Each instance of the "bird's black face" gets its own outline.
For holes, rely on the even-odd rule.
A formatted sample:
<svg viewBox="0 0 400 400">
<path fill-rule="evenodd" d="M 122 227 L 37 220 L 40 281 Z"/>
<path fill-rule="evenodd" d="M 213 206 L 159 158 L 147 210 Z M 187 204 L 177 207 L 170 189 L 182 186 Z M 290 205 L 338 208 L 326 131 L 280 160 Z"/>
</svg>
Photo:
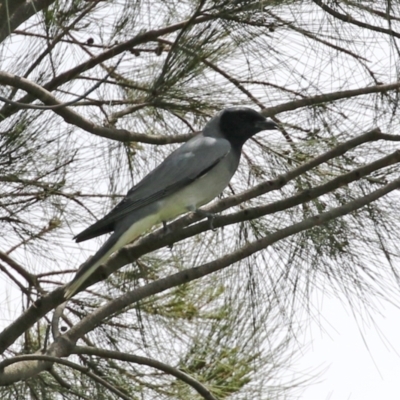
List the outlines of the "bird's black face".
<svg viewBox="0 0 400 400">
<path fill-rule="evenodd" d="M 223 135 L 236 147 L 240 149 L 245 142 L 251 137 L 260 131 L 267 130 L 277 129 L 277 125 L 272 121 L 268 120 L 259 113 L 252 109 L 248 108 L 228 108 L 223 111 L 220 116 L 220 129 Z"/>
</svg>

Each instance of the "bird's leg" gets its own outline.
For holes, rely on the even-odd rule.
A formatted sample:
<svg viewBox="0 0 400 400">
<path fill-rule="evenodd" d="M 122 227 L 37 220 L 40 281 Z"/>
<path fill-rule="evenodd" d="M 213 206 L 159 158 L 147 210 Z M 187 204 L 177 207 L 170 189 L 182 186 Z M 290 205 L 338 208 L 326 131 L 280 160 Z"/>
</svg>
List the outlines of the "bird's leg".
<svg viewBox="0 0 400 400">
<path fill-rule="evenodd" d="M 166 235 L 171 232 L 171 230 L 169 226 L 166 221 L 162 221 L 163 227 L 163 231 L 164 235 Z M 171 243 L 171 244 L 167 246 L 171 249 L 173 248 L 173 243 Z"/>
<path fill-rule="evenodd" d="M 170 229 L 166 221 L 162 221 L 163 227 L 163 232 L 165 235 L 169 233 L 170 233 L 171 230 Z"/>
<path fill-rule="evenodd" d="M 196 214 L 203 218 L 207 217 L 206 218 L 208 219 L 211 230 L 215 231 L 216 229 L 213 224 L 214 223 L 215 215 L 214 213 L 208 212 L 204 210 L 199 209 L 195 209 L 194 212 Z"/>
</svg>

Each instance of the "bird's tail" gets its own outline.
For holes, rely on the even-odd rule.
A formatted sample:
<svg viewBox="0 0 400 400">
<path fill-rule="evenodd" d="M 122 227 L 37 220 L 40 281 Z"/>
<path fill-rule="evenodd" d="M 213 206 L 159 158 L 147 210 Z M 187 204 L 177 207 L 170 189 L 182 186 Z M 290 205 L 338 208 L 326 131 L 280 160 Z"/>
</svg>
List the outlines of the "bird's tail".
<svg viewBox="0 0 400 400">
<path fill-rule="evenodd" d="M 105 262 L 110 255 L 127 244 L 129 244 L 159 221 L 157 213 L 153 214 L 149 212 L 146 216 L 145 211 L 141 210 L 140 218 L 136 215 L 132 215 L 131 218 L 126 221 L 124 225 L 120 225 L 103 245 L 86 264 L 83 265 L 74 278 L 66 287 L 64 295 L 65 299 L 71 298 L 88 278 Z"/>
<path fill-rule="evenodd" d="M 90 276 L 104 263 L 111 254 L 119 248 L 125 244 L 119 245 L 119 235 L 113 233 L 109 238 L 94 255 L 94 256 L 87 261 L 81 268 L 77 273 L 73 280 L 66 287 L 64 295 L 65 299 L 70 299 Z"/>
</svg>

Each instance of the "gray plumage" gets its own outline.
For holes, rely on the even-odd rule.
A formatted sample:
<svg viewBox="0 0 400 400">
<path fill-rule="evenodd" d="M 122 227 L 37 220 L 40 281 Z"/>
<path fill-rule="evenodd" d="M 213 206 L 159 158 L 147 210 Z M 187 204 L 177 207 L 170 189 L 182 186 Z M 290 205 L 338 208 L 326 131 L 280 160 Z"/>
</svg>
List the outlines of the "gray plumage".
<svg viewBox="0 0 400 400">
<path fill-rule="evenodd" d="M 77 273 L 72 282 L 68 284 L 65 293 L 67 299 L 73 296 L 80 287 L 110 255 L 135 239 L 156 224 L 170 220 L 188 211 L 194 211 L 220 194 L 229 183 L 237 168 L 240 160 L 241 149 L 246 140 L 261 130 L 276 129 L 276 124 L 265 119 L 262 115 L 251 109 L 245 108 L 232 108 L 224 110 L 208 122 L 203 131 L 173 152 L 158 166 L 129 191 L 126 196 L 111 212 L 76 236 L 75 241 L 81 242 L 113 231 L 111 236 Z"/>
</svg>

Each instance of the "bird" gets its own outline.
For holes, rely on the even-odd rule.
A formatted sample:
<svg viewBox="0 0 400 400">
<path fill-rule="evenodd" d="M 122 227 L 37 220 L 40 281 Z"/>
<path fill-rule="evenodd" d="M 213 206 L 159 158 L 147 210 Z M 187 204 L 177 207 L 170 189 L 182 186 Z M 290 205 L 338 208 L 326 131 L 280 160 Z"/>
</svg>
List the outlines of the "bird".
<svg viewBox="0 0 400 400">
<path fill-rule="evenodd" d="M 277 129 L 278 125 L 255 110 L 245 107 L 233 107 L 222 110 L 207 123 L 202 131 L 174 151 L 159 165 L 128 191 L 126 196 L 105 216 L 74 237 L 77 243 L 88 240 L 107 233 L 113 232 L 100 248 L 78 271 L 73 279 L 66 287 L 64 293 L 65 300 L 71 298 L 83 284 L 108 258 L 112 254 L 124 246 L 132 242 L 155 225 L 162 223 L 166 228 L 166 222 L 188 212 L 194 212 L 204 217 L 213 215 L 198 209 L 222 193 L 237 170 L 243 145 L 250 138 L 261 131 Z"/>
</svg>

